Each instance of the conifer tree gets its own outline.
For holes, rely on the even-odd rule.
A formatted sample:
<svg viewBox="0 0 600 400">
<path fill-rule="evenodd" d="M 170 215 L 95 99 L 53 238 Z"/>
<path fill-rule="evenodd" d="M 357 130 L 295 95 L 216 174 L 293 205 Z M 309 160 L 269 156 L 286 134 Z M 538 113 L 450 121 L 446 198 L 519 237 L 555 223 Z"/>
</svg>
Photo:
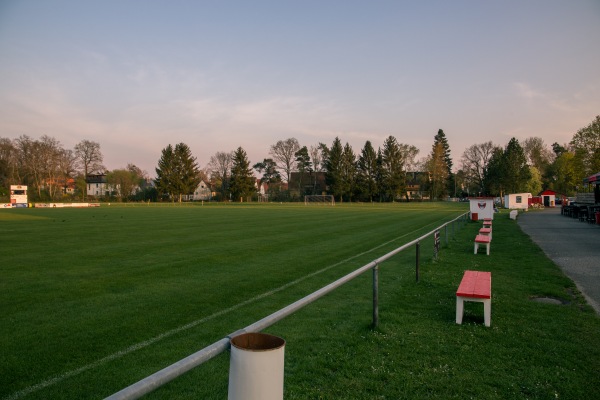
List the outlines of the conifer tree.
<svg viewBox="0 0 600 400">
<path fill-rule="evenodd" d="M 358 160 L 357 169 L 357 184 L 360 194 L 365 198 L 372 202 L 374 197 L 378 192 L 378 170 L 377 155 L 370 141 L 367 141 L 364 146 Z"/>
<path fill-rule="evenodd" d="M 342 160 L 343 148 L 340 139 L 336 137 L 332 145 L 331 149 L 324 149 L 325 162 L 326 176 L 326 182 L 329 187 L 329 192 L 335 196 L 339 196 L 339 200 L 341 203 L 344 192 L 342 169 Z"/>
<path fill-rule="evenodd" d="M 189 146 L 183 143 L 178 143 L 174 149 L 170 143 L 162 152 L 156 170 L 157 177 L 155 181 L 156 188 L 160 194 L 170 197 L 174 201 L 176 197 L 181 203 L 183 195 L 187 195 L 192 194 L 200 182 L 199 169 L 195 157 L 193 157 Z"/>
<path fill-rule="evenodd" d="M 232 197 L 236 202 L 238 199 L 242 200 L 252 195 L 255 191 L 255 181 L 246 152 L 240 147 L 234 152 L 232 163 L 230 185 L 230 190 Z"/>
</svg>

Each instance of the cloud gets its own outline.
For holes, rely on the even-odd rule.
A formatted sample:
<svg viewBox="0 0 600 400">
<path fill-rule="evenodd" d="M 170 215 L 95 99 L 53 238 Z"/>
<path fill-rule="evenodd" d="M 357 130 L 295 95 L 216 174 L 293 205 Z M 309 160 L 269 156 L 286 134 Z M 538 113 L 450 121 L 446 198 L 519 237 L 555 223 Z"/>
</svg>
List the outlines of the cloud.
<svg viewBox="0 0 600 400">
<path fill-rule="evenodd" d="M 538 99 L 544 98 L 544 95 L 536 90 L 529 84 L 521 82 L 514 82 L 513 85 L 517 93 L 517 96 L 525 99 L 528 101 L 532 101 Z"/>
</svg>

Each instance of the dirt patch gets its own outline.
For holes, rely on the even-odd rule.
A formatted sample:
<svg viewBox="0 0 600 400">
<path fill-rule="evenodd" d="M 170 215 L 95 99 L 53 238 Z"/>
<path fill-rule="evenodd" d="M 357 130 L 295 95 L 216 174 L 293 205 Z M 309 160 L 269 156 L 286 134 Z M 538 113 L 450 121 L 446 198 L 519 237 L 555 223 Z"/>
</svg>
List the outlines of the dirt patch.
<svg viewBox="0 0 600 400">
<path fill-rule="evenodd" d="M 530 300 L 541 303 L 549 304 L 562 305 L 568 304 L 569 302 L 565 300 L 553 297 L 541 297 L 533 296 L 535 297 L 530 297 Z"/>
</svg>

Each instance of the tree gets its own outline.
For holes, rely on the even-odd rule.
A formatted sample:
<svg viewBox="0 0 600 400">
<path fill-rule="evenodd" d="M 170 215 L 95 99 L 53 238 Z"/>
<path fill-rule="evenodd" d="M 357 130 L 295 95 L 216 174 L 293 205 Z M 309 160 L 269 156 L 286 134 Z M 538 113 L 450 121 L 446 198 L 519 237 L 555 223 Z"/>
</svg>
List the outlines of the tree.
<svg viewBox="0 0 600 400">
<path fill-rule="evenodd" d="M 382 172 L 381 187 L 385 195 L 391 202 L 405 194 L 405 190 L 406 184 L 404 166 L 405 160 L 401 147 L 393 136 L 389 136 L 384 142 L 382 154 Z"/>
<path fill-rule="evenodd" d="M 180 143 L 175 146 L 174 154 L 175 158 L 175 173 L 177 193 L 179 197 L 179 202 L 182 202 L 182 195 L 192 195 L 200 183 L 200 171 L 195 157 L 193 157 L 191 150 L 185 143 Z"/>
<path fill-rule="evenodd" d="M 346 142 L 342 153 L 341 166 L 341 172 L 343 192 L 346 193 L 349 201 L 352 201 L 352 197 L 355 190 L 356 174 L 356 157 L 351 146 Z"/>
<path fill-rule="evenodd" d="M 8 186 L 14 182 L 15 171 L 16 165 L 16 153 L 17 151 L 11 140 L 7 138 L 0 138 L 0 187 Z"/>
<path fill-rule="evenodd" d="M 575 157 L 573 153 L 568 151 L 565 151 L 560 153 L 550 167 L 552 175 L 552 189 L 560 193 L 570 196 L 576 193 L 576 189 L 581 181 L 579 179 L 575 165 Z"/>
<path fill-rule="evenodd" d="M 525 188 L 525 192 L 530 193 L 536 195 L 542 191 L 542 176 L 539 170 L 534 166 L 529 166 L 530 175 L 530 179 L 526 183 Z"/>
<path fill-rule="evenodd" d="M 295 154 L 300 148 L 298 141 L 294 138 L 290 138 L 283 141 L 279 140 L 276 144 L 271 146 L 270 150 L 270 154 L 280 170 L 284 173 L 286 180 L 289 184 L 291 172 L 295 169 Z"/>
<path fill-rule="evenodd" d="M 87 140 L 83 140 L 75 146 L 75 154 L 79 162 L 79 166 L 82 170 L 84 177 L 86 177 L 91 174 L 96 173 L 103 172 L 105 168 L 102 164 L 103 160 L 103 156 L 101 152 L 99 143 Z"/>
<path fill-rule="evenodd" d="M 254 184 L 255 180 L 250 167 L 246 152 L 240 147 L 233 153 L 231 173 L 231 179 L 230 188 L 232 197 L 236 200 L 251 196 L 255 191 L 255 186 Z"/>
<path fill-rule="evenodd" d="M 485 170 L 484 182 L 482 186 L 484 189 L 482 194 L 492 195 L 497 194 L 502 197 L 502 196 L 506 189 L 504 185 L 505 179 L 505 167 L 503 157 L 504 152 L 502 148 L 498 147 L 495 147 Z"/>
<path fill-rule="evenodd" d="M 231 166 L 232 166 L 233 152 L 225 153 L 227 152 L 217 152 L 211 158 L 207 167 L 210 171 L 211 175 L 211 182 L 217 189 L 224 201 L 229 195 L 229 185 Z"/>
<path fill-rule="evenodd" d="M 323 171 L 324 167 L 323 164 L 324 158 L 322 150 L 324 145 L 320 144 L 316 146 L 312 145 L 309 152 L 314 173 L 313 178 L 313 185 L 312 194 L 316 194 L 317 178 L 317 174 Z"/>
<path fill-rule="evenodd" d="M 480 144 L 475 144 L 467 148 L 463 153 L 461 161 L 462 165 L 461 169 L 462 169 L 470 192 L 477 193 L 487 193 L 488 191 L 485 185 L 485 177 L 487 173 L 488 165 L 495 150 L 499 149 L 490 141 Z"/>
<path fill-rule="evenodd" d="M 446 197 L 448 193 L 447 183 L 449 174 L 445 154 L 444 148 L 441 142 L 437 142 L 434 146 L 430 155 L 426 163 L 427 169 L 429 175 L 430 181 L 431 198 L 442 199 Z"/>
<path fill-rule="evenodd" d="M 266 158 L 261 162 L 257 163 L 252 167 L 259 172 L 262 176 L 260 182 L 269 184 L 281 182 L 281 175 L 277 170 L 277 166 L 275 162 L 270 158 Z"/>
<path fill-rule="evenodd" d="M 536 137 L 531 137 L 524 140 L 522 147 L 526 157 L 528 165 L 536 167 L 540 173 L 544 172 L 548 166 L 553 160 L 554 156 L 552 151 L 545 144 L 542 138 Z"/>
<path fill-rule="evenodd" d="M 298 188 L 300 195 L 305 194 L 303 190 L 303 186 L 304 176 L 307 172 L 309 175 L 309 180 L 312 175 L 313 170 L 312 165 L 311 159 L 309 155 L 307 147 L 304 146 L 295 153 L 295 162 L 300 176 L 298 182 Z"/>
<path fill-rule="evenodd" d="M 344 192 L 342 161 L 343 148 L 340 139 L 336 137 L 330 149 L 323 145 L 322 147 L 322 151 L 324 155 L 324 163 L 326 171 L 326 183 L 329 187 L 329 192 L 335 196 L 339 196 L 339 200 L 341 203 Z"/>
<path fill-rule="evenodd" d="M 25 135 L 23 135 L 14 141 L 17 149 L 17 180 L 22 184 L 30 185 L 38 199 L 42 199 L 47 198 L 51 199 L 55 197 L 60 187 L 58 180 L 60 173 L 59 162 L 62 149 L 60 142 L 53 138 L 45 135 L 39 140 L 34 140 Z"/>
<path fill-rule="evenodd" d="M 138 182 L 135 173 L 127 169 L 117 169 L 107 173 L 106 177 L 107 183 L 113 190 L 113 193 L 121 203 L 124 199 L 126 200 L 134 194 L 134 190 L 138 187 Z"/>
<path fill-rule="evenodd" d="M 600 165 L 596 164 L 600 162 L 600 115 L 598 115 L 589 125 L 579 130 L 573 137 L 570 144 L 576 157 L 580 159 L 580 163 L 584 169 L 580 173 L 581 179 L 597 172 L 600 170 Z"/>
<path fill-rule="evenodd" d="M 454 186 L 454 179 L 452 169 L 453 164 L 450 152 L 450 148 L 445 134 L 442 129 L 439 129 L 434 139 L 434 144 L 432 148 L 432 156 L 434 151 L 443 155 L 443 159 L 447 172 L 444 174 L 445 176 L 444 180 L 445 190 L 438 192 L 442 196 L 441 198 L 449 193 L 452 193 Z M 438 163 L 441 168 L 441 161 L 437 160 Z M 434 149 L 439 146 L 441 146 L 441 149 Z M 439 187 L 439 182 L 435 184 Z M 438 155 L 437 157 L 442 157 Z"/>
<path fill-rule="evenodd" d="M 357 184 L 360 194 L 372 202 L 374 197 L 378 194 L 378 177 L 379 173 L 378 169 L 377 155 L 370 141 L 367 141 L 364 146 L 359 157 L 357 165 Z"/>
<path fill-rule="evenodd" d="M 504 152 L 504 157 L 505 171 L 504 182 L 505 186 L 510 193 L 523 192 L 531 176 L 524 151 L 516 138 L 511 138 Z"/>
<path fill-rule="evenodd" d="M 73 150 L 67 149 L 61 149 L 59 156 L 59 164 L 58 166 L 60 174 L 60 182 L 62 182 L 63 188 L 63 192 L 66 193 L 67 192 L 69 180 L 75 178 L 77 174 L 76 168 L 77 160 Z"/>
<path fill-rule="evenodd" d="M 253 167 L 258 173 L 262 175 L 259 182 L 267 184 L 267 192 L 269 195 L 273 195 L 281 190 L 280 183 L 281 185 L 281 176 L 278 170 L 275 162 L 269 158 L 265 158 L 262 162 L 256 163 Z"/>
<path fill-rule="evenodd" d="M 527 183 L 530 179 L 531 175 L 524 152 L 517 139 L 512 138 L 509 142 L 504 150 L 499 148 L 494 151 L 488 165 L 485 180 L 485 187 L 489 190 L 489 194 L 495 194 L 503 196 L 505 192 L 514 193 L 522 192 L 526 189 Z"/>
<path fill-rule="evenodd" d="M 192 194 L 200 182 L 199 169 L 196 162 L 196 158 L 192 156 L 190 148 L 185 143 L 179 143 L 174 148 L 169 144 L 162 152 L 156 171 L 157 177 L 155 180 L 156 187 L 160 194 L 167 194 L 173 201 L 176 197 L 181 203 L 183 195 Z"/>
<path fill-rule="evenodd" d="M 175 158 L 173 148 L 171 144 L 169 145 L 161 151 L 161 157 L 158 162 L 158 166 L 155 170 L 157 176 L 155 180 L 155 185 L 160 196 L 168 196 L 172 201 L 175 197 L 176 190 L 174 181 L 175 167 Z"/>
</svg>

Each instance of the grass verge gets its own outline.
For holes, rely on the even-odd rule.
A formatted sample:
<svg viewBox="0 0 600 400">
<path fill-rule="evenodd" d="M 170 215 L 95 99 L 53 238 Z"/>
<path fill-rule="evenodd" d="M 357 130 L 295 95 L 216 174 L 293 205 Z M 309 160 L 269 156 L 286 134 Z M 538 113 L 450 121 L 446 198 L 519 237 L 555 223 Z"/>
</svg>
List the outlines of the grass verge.
<svg viewBox="0 0 600 400">
<path fill-rule="evenodd" d="M 421 282 L 415 283 L 413 253 L 403 254 L 381 266 L 380 327 L 371 329 L 370 275 L 362 277 L 270 328 L 267 332 L 286 338 L 285 399 L 591 399 L 600 397 L 600 319 L 586 303 L 574 285 L 508 217 L 506 212 L 494 219 L 494 236 L 490 257 L 482 253 L 474 255 L 472 240 L 480 227 L 480 223 L 468 223 L 442 251 L 437 262 L 430 259 L 421 266 Z M 226 398 L 228 354 L 224 354 L 208 365 L 201 367 L 152 394 L 149 398 Z M 483 326 L 483 307 L 481 303 L 466 303 L 463 325 L 455 325 L 455 292 L 465 269 L 492 271 L 492 327 Z M 545 296 L 562 299 L 563 305 L 536 303 L 532 298 Z"/>
</svg>

